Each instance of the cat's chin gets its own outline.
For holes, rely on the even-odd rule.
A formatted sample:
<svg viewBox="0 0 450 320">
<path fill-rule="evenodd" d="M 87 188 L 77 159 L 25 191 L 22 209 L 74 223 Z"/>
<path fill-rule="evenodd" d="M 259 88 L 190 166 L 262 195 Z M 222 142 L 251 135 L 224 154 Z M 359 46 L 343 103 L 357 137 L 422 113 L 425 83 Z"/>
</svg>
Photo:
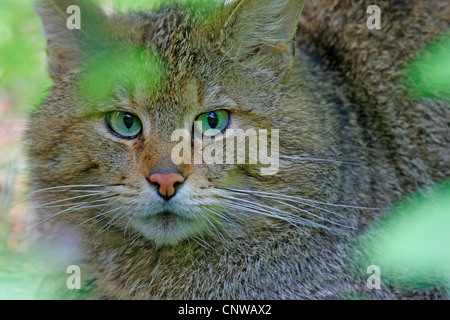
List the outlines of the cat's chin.
<svg viewBox="0 0 450 320">
<path fill-rule="evenodd" d="M 137 219 L 132 223 L 133 227 L 147 239 L 153 242 L 157 247 L 170 246 L 174 246 L 194 235 L 199 234 L 202 230 L 202 223 L 197 220 L 193 220 L 184 216 L 167 211 Z"/>
</svg>

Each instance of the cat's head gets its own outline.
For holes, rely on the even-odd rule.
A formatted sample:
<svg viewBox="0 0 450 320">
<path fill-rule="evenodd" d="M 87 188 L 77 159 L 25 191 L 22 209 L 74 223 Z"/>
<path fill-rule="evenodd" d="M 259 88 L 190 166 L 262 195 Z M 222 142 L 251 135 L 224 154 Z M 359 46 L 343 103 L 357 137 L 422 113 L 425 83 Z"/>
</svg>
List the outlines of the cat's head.
<svg viewBox="0 0 450 320">
<path fill-rule="evenodd" d="M 239 237 L 251 228 L 264 228 L 281 223 L 300 225 L 305 213 L 294 211 L 283 195 L 325 199 L 330 196 L 329 186 L 335 183 L 335 166 L 320 163 L 291 161 L 298 156 L 330 157 L 334 155 L 333 124 L 329 119 L 325 100 L 314 91 L 315 83 L 295 55 L 295 33 L 303 2 L 299 0 L 239 0 L 228 4 L 206 0 L 171 1 L 150 12 L 108 15 L 87 1 L 37 1 L 36 8 L 42 19 L 48 41 L 49 69 L 54 81 L 51 93 L 38 111 L 33 115 L 28 136 L 37 208 L 42 211 L 42 220 L 72 221 L 85 227 L 97 225 L 99 231 L 113 229 L 128 235 L 141 235 L 159 245 L 173 245 L 188 238 L 229 234 Z M 256 139 L 244 144 L 245 162 L 234 157 L 226 160 L 226 142 L 237 137 L 225 134 L 231 129 L 256 133 Z M 223 163 L 196 161 L 196 150 L 224 150 Z M 264 131 L 268 131 L 266 154 L 278 157 L 261 164 Z M 275 148 L 279 132 L 279 157 Z M 256 150 L 257 156 L 253 161 L 249 155 Z"/>
</svg>

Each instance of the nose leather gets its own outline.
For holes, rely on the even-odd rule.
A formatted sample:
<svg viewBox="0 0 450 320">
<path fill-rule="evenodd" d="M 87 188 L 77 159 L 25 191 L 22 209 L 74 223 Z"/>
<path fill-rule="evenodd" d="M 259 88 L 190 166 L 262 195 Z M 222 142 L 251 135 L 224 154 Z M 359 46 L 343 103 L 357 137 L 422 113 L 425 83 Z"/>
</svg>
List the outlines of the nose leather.
<svg viewBox="0 0 450 320">
<path fill-rule="evenodd" d="M 150 181 L 159 185 L 159 189 L 158 191 L 161 196 L 167 200 L 171 198 L 175 193 L 175 189 L 174 187 L 175 183 L 180 183 L 184 182 L 184 178 L 181 174 L 177 173 L 153 173 L 149 178 Z"/>
</svg>

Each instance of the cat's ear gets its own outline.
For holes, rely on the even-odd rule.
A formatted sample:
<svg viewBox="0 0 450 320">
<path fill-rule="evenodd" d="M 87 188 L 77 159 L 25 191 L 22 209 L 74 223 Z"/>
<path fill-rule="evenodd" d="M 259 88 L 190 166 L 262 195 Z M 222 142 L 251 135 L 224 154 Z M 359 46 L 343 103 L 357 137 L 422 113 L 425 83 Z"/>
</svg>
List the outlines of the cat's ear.
<svg viewBox="0 0 450 320">
<path fill-rule="evenodd" d="M 303 6 L 304 0 L 238 0 L 230 4 L 222 31 L 224 38 L 226 55 L 239 61 L 249 64 L 250 67 L 263 68 L 276 74 L 282 74 L 288 69 L 292 62 L 295 48 L 295 36 L 299 19 Z"/>
<path fill-rule="evenodd" d="M 100 8 L 88 1 L 78 0 L 34 0 L 34 7 L 42 21 L 45 35 L 48 41 L 47 45 L 48 57 L 48 68 L 51 75 L 55 79 L 71 70 L 76 70 L 87 56 L 98 50 L 106 42 L 107 32 L 106 24 L 107 20 L 106 16 Z"/>
</svg>

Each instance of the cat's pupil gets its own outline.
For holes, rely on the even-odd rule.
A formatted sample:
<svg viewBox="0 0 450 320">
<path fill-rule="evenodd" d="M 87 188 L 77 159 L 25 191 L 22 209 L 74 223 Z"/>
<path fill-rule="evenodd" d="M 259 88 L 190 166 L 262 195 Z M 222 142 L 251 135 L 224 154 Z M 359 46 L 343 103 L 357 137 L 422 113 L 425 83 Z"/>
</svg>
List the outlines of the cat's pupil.
<svg viewBox="0 0 450 320">
<path fill-rule="evenodd" d="M 132 115 L 128 114 L 124 114 L 124 118 L 123 119 L 124 123 L 128 130 L 129 129 L 132 127 L 132 126 L 134 122 L 134 117 Z"/>
<path fill-rule="evenodd" d="M 214 129 L 216 128 L 219 122 L 219 120 L 215 112 L 211 112 L 208 117 L 208 123 L 211 128 Z"/>
</svg>

